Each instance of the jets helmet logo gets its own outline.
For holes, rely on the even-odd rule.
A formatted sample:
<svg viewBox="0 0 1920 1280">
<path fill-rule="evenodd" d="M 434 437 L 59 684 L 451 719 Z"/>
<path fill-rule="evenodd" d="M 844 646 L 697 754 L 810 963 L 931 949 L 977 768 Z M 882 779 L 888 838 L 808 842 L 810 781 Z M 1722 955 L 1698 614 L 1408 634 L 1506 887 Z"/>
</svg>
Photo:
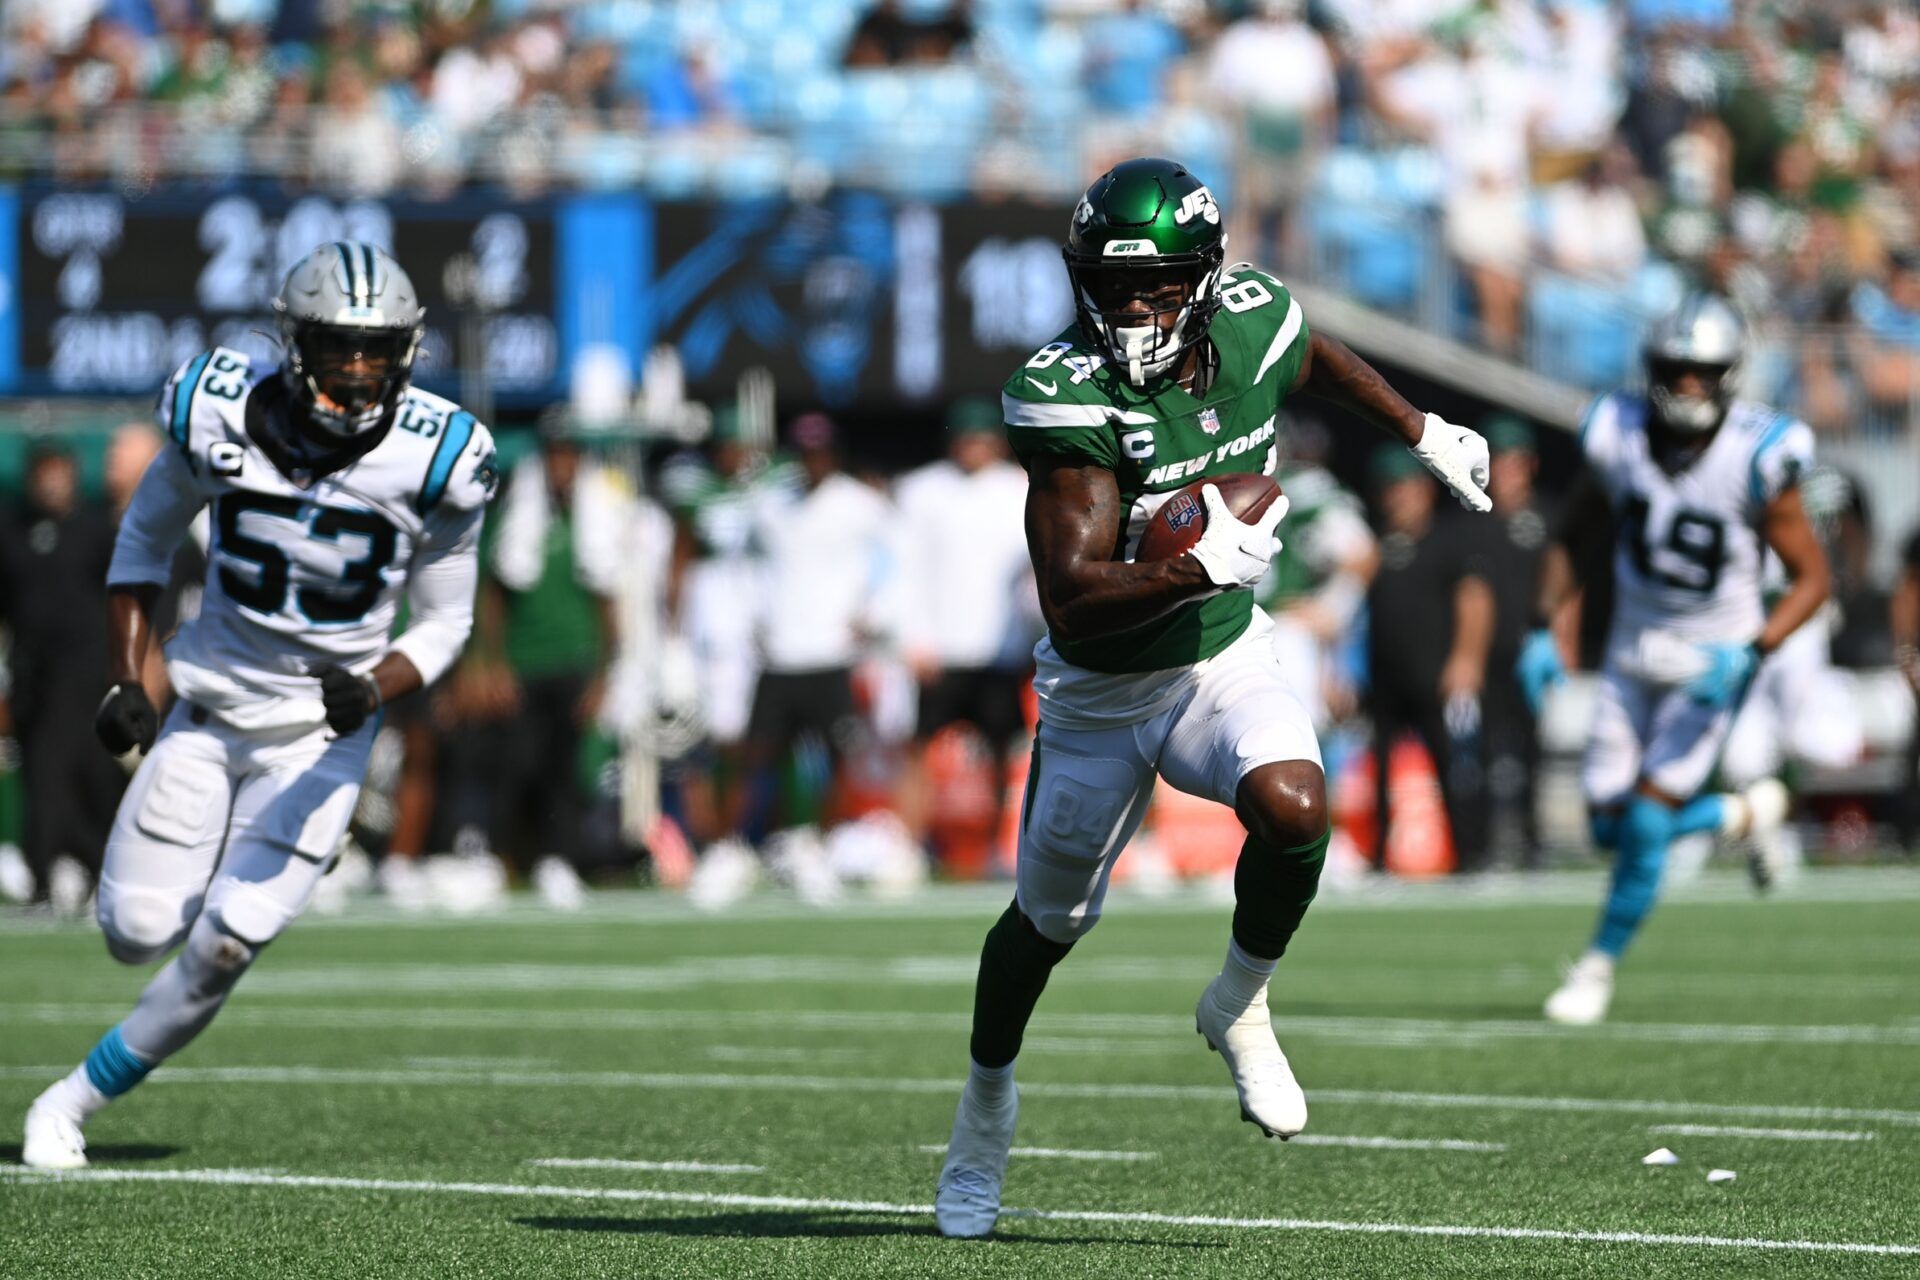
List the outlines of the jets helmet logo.
<svg viewBox="0 0 1920 1280">
<path fill-rule="evenodd" d="M 1174 216 L 1175 222 L 1183 227 L 1198 216 L 1208 223 L 1217 225 L 1220 221 L 1220 214 L 1216 203 L 1208 188 L 1202 185 L 1186 195 Z"/>
</svg>

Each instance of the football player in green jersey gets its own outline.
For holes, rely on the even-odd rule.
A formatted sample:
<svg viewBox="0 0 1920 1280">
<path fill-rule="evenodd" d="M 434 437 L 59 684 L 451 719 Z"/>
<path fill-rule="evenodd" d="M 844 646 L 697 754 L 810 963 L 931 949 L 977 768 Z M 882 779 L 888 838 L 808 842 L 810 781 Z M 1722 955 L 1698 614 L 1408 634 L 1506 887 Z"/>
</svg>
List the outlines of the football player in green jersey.
<svg viewBox="0 0 1920 1280">
<path fill-rule="evenodd" d="M 1220 209 L 1207 187 L 1177 162 L 1137 158 L 1098 178 L 1073 212 L 1064 253 L 1078 321 L 1005 383 L 1003 409 L 1012 448 L 1030 474 L 1025 525 L 1048 635 L 1037 645 L 1035 686 L 1042 708 L 1021 824 L 1016 899 L 987 934 L 977 981 L 969 1067 L 935 1201 L 938 1226 L 946 1236 L 985 1236 L 995 1224 L 1018 1105 L 1012 1074 L 1025 1026 L 1053 968 L 1098 919 L 1111 867 L 1140 822 L 1155 779 L 1232 806 L 1248 831 L 1235 874 L 1236 905 L 1226 961 L 1197 1004 L 1196 1027 L 1228 1064 L 1243 1116 L 1271 1136 L 1290 1137 L 1306 1124 L 1306 1104 L 1269 1023 L 1266 984 L 1316 890 L 1329 835 L 1326 787 L 1312 725 L 1277 663 L 1251 589 L 1268 572 L 1284 498 L 1254 525 L 1238 521 L 1211 486 L 1204 490 L 1207 525 L 1194 550 L 1175 559 L 1135 563 L 1133 547 L 1158 504 L 1197 478 L 1273 470 L 1278 406 L 1301 390 L 1338 402 L 1402 440 L 1471 510 L 1486 511 L 1487 445 L 1477 434 L 1415 409 L 1341 343 L 1308 331 L 1300 306 L 1274 276 L 1226 261 Z"/>
</svg>

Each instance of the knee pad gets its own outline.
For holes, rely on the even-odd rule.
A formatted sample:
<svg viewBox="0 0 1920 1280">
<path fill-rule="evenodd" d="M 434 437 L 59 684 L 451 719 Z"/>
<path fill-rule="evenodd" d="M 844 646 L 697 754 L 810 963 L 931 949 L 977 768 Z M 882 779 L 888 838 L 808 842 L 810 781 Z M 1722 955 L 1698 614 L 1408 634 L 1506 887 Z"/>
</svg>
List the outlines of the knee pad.
<svg viewBox="0 0 1920 1280">
<path fill-rule="evenodd" d="M 257 884 L 228 880 L 217 880 L 208 900 L 204 915 L 211 917 L 225 933 L 257 948 L 273 940 L 290 922 L 298 908 L 290 909 Z"/>
<path fill-rule="evenodd" d="M 1074 902 L 1048 906 L 1023 906 L 1021 910 L 1040 939 L 1062 948 L 1062 954 L 1096 925 L 1101 916 L 1101 906 L 1097 903 Z"/>
<path fill-rule="evenodd" d="M 198 896 L 184 901 L 179 896 L 143 888 L 118 888 L 102 880 L 95 914 L 110 954 L 120 962 L 132 965 L 147 965 L 173 949 L 187 934 L 199 906 Z"/>
<path fill-rule="evenodd" d="M 1133 771 L 1124 761 L 1086 757 L 1058 757 L 1035 767 L 1041 772 L 1023 817 L 1019 879 L 1019 906 L 1040 936 L 1055 944 L 1072 944 L 1099 920 L 1106 871 L 1136 819 L 1132 810 L 1141 793 Z"/>
</svg>

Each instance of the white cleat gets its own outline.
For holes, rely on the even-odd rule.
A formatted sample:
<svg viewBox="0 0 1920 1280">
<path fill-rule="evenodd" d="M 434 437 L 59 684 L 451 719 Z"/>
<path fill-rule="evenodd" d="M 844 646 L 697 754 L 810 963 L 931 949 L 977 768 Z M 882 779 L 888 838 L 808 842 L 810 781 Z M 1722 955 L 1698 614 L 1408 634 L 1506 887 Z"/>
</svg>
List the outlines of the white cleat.
<svg viewBox="0 0 1920 1280">
<path fill-rule="evenodd" d="M 784 830 L 770 837 L 766 846 L 766 867 L 776 881 L 791 888 L 802 902 L 811 906 L 831 905 L 842 896 L 842 886 L 839 876 L 832 866 L 827 848 L 818 831 L 811 825 Z"/>
<path fill-rule="evenodd" d="M 759 860 L 750 847 L 738 839 L 728 838 L 716 842 L 709 847 L 695 866 L 688 884 L 687 894 L 692 906 L 705 911 L 723 910 L 744 898 L 752 891 L 760 875 Z"/>
<path fill-rule="evenodd" d="M 1785 831 L 1785 821 L 1790 805 L 1790 795 L 1785 785 L 1775 778 L 1766 778 L 1748 788 L 1743 794 L 1747 810 L 1746 835 L 1750 843 L 1747 855 L 1748 872 L 1756 890 L 1764 893 L 1774 887 L 1787 872 L 1790 860 Z"/>
<path fill-rule="evenodd" d="M 951 1238 L 981 1238 L 991 1233 L 999 1216 L 1003 1183 L 1018 1114 L 1018 1088 L 1011 1088 L 1004 1105 L 990 1109 L 974 1104 L 970 1091 L 963 1090 L 946 1159 L 940 1175 L 935 1200 L 936 1222 L 941 1235 Z"/>
<path fill-rule="evenodd" d="M 87 1167 L 86 1144 L 80 1125 L 65 1112 L 37 1099 L 26 1116 L 21 1160 L 27 1167 L 49 1170 L 75 1170 Z"/>
<path fill-rule="evenodd" d="M 1543 1012 L 1549 1020 L 1563 1025 L 1586 1026 L 1602 1023 L 1607 1013 L 1613 991 L 1614 962 L 1605 955 L 1589 952 L 1569 968 L 1561 986 L 1546 1001 Z"/>
<path fill-rule="evenodd" d="M 536 864 L 532 877 L 534 885 L 544 904 L 551 909 L 563 912 L 576 912 L 585 908 L 587 896 L 586 886 L 574 868 L 562 858 L 548 854 Z"/>
<path fill-rule="evenodd" d="M 1306 1099 L 1273 1032 L 1265 991 L 1236 1017 L 1217 996 L 1220 979 L 1217 975 L 1201 995 L 1195 1011 L 1196 1031 L 1206 1040 L 1208 1047 L 1221 1055 L 1231 1074 L 1239 1100 L 1242 1118 L 1260 1128 L 1269 1138 L 1288 1139 L 1305 1129 L 1307 1118 Z"/>
</svg>

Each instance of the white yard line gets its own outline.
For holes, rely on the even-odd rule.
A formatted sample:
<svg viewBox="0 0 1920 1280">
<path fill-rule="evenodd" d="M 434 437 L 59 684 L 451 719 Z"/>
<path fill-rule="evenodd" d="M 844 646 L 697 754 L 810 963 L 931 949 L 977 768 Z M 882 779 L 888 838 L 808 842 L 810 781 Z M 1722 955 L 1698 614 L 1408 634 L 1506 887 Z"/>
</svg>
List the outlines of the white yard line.
<svg viewBox="0 0 1920 1280">
<path fill-rule="evenodd" d="M 680 895 L 649 891 L 596 890 L 582 912 L 564 914 L 545 907 L 531 896 L 513 896 L 497 910 L 467 916 L 408 914 L 376 898 L 354 903 L 353 911 L 340 917 L 310 916 L 301 922 L 302 930 L 373 928 L 416 930 L 466 929 L 491 935 L 504 928 L 548 929 L 555 921 L 682 926 L 708 931 L 717 923 L 787 921 L 833 927 L 846 920 L 974 919 L 984 927 L 1006 905 L 1008 890 L 1004 885 L 945 885 L 929 888 L 907 900 L 853 899 L 829 909 L 812 908 L 781 894 L 758 894 L 719 914 L 697 911 Z M 1544 904 L 1589 905 L 1600 897 L 1604 873 L 1568 871 L 1536 876 L 1495 874 L 1457 885 L 1452 882 L 1368 884 L 1356 891 L 1327 885 L 1316 900 L 1315 913 L 1507 908 L 1533 908 Z M 1920 899 L 1920 882 L 1904 867 L 1824 869 L 1777 890 L 1776 900 L 1783 903 L 1879 904 Z M 1165 897 L 1136 896 L 1123 886 L 1115 889 L 1116 909 L 1139 915 L 1201 915 L 1219 919 L 1227 907 L 1206 888 L 1182 888 Z M 1754 900 L 1746 876 L 1728 872 L 1663 891 L 1663 903 L 1749 903 Z M 83 931 L 92 925 L 15 913 L 0 913 L 0 936 Z"/>
<path fill-rule="evenodd" d="M 1503 1143 L 1450 1139 L 1414 1139 L 1383 1136 L 1300 1134 L 1289 1140 L 1292 1145 L 1403 1150 L 1427 1150 L 1469 1152 L 1503 1152 L 1508 1149 Z M 1157 1158 L 1154 1152 L 1124 1151 L 1089 1151 L 1070 1149 L 1027 1147 L 1013 1147 L 1011 1155 L 1096 1161 L 1136 1161 Z M 926 1144 L 919 1147 L 922 1152 L 945 1153 L 947 1144 Z"/>
<path fill-rule="evenodd" d="M 1029 1158 L 1052 1158 L 1082 1161 L 1105 1162 L 1135 1162 L 1158 1159 L 1157 1153 L 1145 1151 L 1071 1149 L 1043 1147 L 1011 1147 L 1010 1155 Z M 948 1149 L 948 1144 L 923 1144 L 917 1149 L 923 1153 L 944 1154 Z"/>
<path fill-rule="evenodd" d="M 443 1085 L 518 1087 L 618 1088 L 956 1095 L 961 1082 L 953 1077 L 892 1077 L 603 1071 L 437 1070 L 268 1066 L 162 1067 L 148 1078 L 149 1083 L 192 1084 Z M 1920 1126 L 1920 1111 L 1909 1110 L 1660 1100 L 1326 1089 L 1307 1092 L 1315 1104 L 1400 1107 L 1422 1109 L 1463 1109 L 1851 1121 Z M 1023 1095 L 1100 1099 L 1130 1098 L 1219 1103 L 1229 1096 L 1225 1086 L 1151 1083 L 1087 1083 L 1039 1081 L 1021 1084 Z M 0 1079 L 53 1079 L 71 1069 L 70 1065 L 0 1066 Z"/>
<path fill-rule="evenodd" d="M 177 1183 L 394 1193 L 412 1192 L 528 1199 L 586 1200 L 914 1217 L 930 1217 L 933 1206 L 879 1201 L 618 1188 L 602 1188 L 298 1175 L 269 1175 L 230 1170 L 99 1170 L 49 1175 L 0 1169 L 0 1180 L 23 1186 L 75 1186 L 119 1182 Z M 1920 1245 L 1907 1244 L 1449 1224 L 1231 1217 L 1085 1209 L 1013 1210 L 1003 1216 L 1047 1221 L 1209 1227 L 1230 1229 L 1562 1241 L 1566 1242 L 1905 1256 L 1920 1255 Z"/>
<path fill-rule="evenodd" d="M 612 1158 L 588 1158 L 550 1157 L 527 1160 L 527 1164 L 539 1167 L 732 1174 L 758 1174 L 766 1171 L 764 1166 L 738 1163 L 714 1163 L 691 1161 L 658 1161 Z"/>
<path fill-rule="evenodd" d="M 1648 1125 L 1649 1132 L 1686 1136 L 1715 1137 L 1719 1136 L 1770 1140 L 1852 1142 L 1869 1141 L 1877 1138 L 1877 1134 L 1871 1131 L 1761 1128 L 1676 1123 Z"/>
<path fill-rule="evenodd" d="M 1415 1139 L 1384 1136 L 1350 1135 L 1327 1135 L 1303 1132 L 1288 1140 L 1290 1144 L 1307 1146 L 1343 1147 L 1400 1150 L 1430 1150 L 1464 1152 L 1499 1153 L 1508 1149 L 1505 1143 L 1454 1139 Z"/>
<path fill-rule="evenodd" d="M 508 1007 L 352 1008 L 252 1002 L 222 1012 L 222 1026 L 243 1023 L 308 1027 L 621 1031 L 779 1029 L 833 1031 L 963 1030 L 971 1024 L 966 1012 L 808 1010 L 804 1009 L 746 1010 L 522 1009 Z M 1310 1037 L 1395 1046 L 1456 1045 L 1492 1040 L 1599 1040 L 1654 1043 L 1920 1046 L 1920 1020 L 1889 1024 L 1750 1024 L 1613 1022 L 1590 1028 L 1565 1027 L 1543 1021 L 1310 1015 L 1290 1016 L 1280 1011 L 1275 1025 L 1282 1037 Z M 1190 1045 L 1192 1018 L 1176 1015 L 1042 1013 L 1040 1022 L 1056 1031 L 1173 1036 Z M 91 1024 L 123 1016 L 127 1005 L 102 1003 L 64 1004 L 0 1004 L 0 1023 Z M 1070 1037 L 1044 1034 L 1037 1038 L 1051 1050 L 1069 1051 Z M 1092 1044 L 1072 1045 L 1072 1051 L 1099 1052 Z"/>
</svg>

